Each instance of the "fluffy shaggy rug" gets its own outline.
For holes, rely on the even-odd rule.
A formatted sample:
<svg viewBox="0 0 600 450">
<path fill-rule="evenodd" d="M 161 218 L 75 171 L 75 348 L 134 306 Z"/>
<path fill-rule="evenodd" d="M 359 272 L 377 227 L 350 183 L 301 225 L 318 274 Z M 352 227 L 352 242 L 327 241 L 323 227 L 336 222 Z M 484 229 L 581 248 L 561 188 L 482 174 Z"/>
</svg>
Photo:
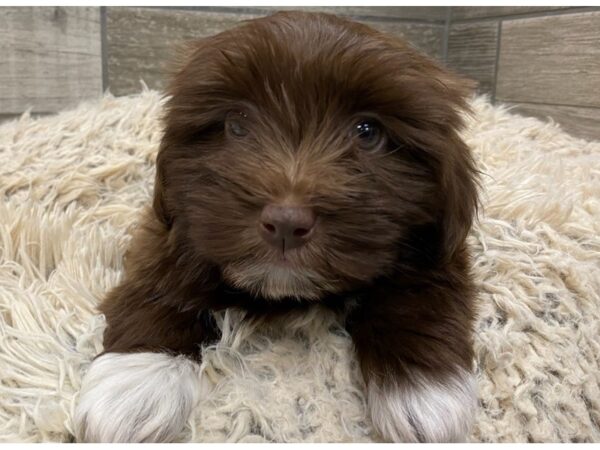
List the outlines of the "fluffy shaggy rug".
<svg viewBox="0 0 600 450">
<path fill-rule="evenodd" d="M 102 345 L 103 318 L 93 311 L 103 294 L 120 279 L 123 254 L 139 213 L 151 196 L 156 151 L 162 133 L 159 120 L 163 101 L 158 92 L 144 91 L 140 95 L 120 98 L 107 97 L 56 116 L 34 119 L 26 115 L 0 127 L 0 376 L 0 441 L 69 441 L 72 428 L 71 419 L 82 374 Z M 600 441 L 600 142 L 587 142 L 566 135 L 557 125 L 511 114 L 504 108 L 491 106 L 485 98 L 476 98 L 466 137 L 484 172 L 483 212 L 469 239 L 475 251 L 475 272 L 480 290 L 480 312 L 476 343 L 480 397 L 480 410 L 472 441 Z M 282 329 L 250 329 L 240 324 L 235 311 L 219 317 L 224 336 L 220 342 L 204 349 L 204 371 L 215 384 L 212 394 L 198 405 L 181 441 L 369 441 L 375 439 L 365 408 L 365 400 L 348 336 L 326 311 L 315 309 L 311 316 L 288 321 Z"/>
</svg>

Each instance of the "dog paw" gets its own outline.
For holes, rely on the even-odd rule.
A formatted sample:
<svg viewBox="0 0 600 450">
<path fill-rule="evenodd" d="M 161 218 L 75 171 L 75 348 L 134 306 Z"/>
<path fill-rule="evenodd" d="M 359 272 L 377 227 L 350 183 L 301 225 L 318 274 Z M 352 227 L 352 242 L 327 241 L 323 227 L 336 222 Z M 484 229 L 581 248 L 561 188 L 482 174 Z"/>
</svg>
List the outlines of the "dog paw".
<svg viewBox="0 0 600 450">
<path fill-rule="evenodd" d="M 453 375 L 435 379 L 420 374 L 414 377 L 408 382 L 391 383 L 379 386 L 371 380 L 368 384 L 368 403 L 374 428 L 386 441 L 399 442 L 465 442 L 474 420 L 477 404 L 477 391 L 474 376 L 465 371 Z"/>
<path fill-rule="evenodd" d="M 198 365 L 183 356 L 173 356 L 163 353 L 107 353 L 94 360 L 84 378 L 76 411 L 73 419 L 76 438 L 80 442 L 167 442 L 176 439 L 183 428 L 192 409 L 199 399 L 200 391 L 200 377 Z"/>
</svg>

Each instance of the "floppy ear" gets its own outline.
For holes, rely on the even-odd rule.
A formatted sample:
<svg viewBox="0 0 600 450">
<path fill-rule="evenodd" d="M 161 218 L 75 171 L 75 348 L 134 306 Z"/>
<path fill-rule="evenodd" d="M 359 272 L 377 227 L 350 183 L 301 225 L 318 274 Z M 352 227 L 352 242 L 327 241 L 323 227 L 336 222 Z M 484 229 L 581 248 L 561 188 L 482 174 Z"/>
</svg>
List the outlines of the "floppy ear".
<svg viewBox="0 0 600 450">
<path fill-rule="evenodd" d="M 388 35 L 379 35 L 397 50 L 399 73 L 403 73 L 402 68 L 413 77 L 411 82 L 414 90 L 420 93 L 416 107 L 407 110 L 406 117 L 415 119 L 415 111 L 422 110 L 422 104 L 427 104 L 427 115 L 419 117 L 422 123 L 420 131 L 421 145 L 435 162 L 440 192 L 439 197 L 441 206 L 437 220 L 438 238 L 441 244 L 441 255 L 444 260 L 450 259 L 462 245 L 471 227 L 477 208 L 477 174 L 470 150 L 460 135 L 464 122 L 464 114 L 470 114 L 469 100 L 478 85 L 475 81 L 463 77 L 430 58 L 415 50 L 403 41 Z"/>
<path fill-rule="evenodd" d="M 450 258 L 462 245 L 471 227 L 478 206 L 477 177 L 478 172 L 475 166 L 471 151 L 460 135 L 464 125 L 463 114 L 471 114 L 468 99 L 473 93 L 477 83 L 469 79 L 463 78 L 441 67 L 436 77 L 445 87 L 445 95 L 449 106 L 454 110 L 455 118 L 449 121 L 446 138 L 446 154 L 441 175 L 441 186 L 444 204 L 440 226 L 442 231 L 443 253 L 445 258 Z"/>
<path fill-rule="evenodd" d="M 168 99 L 165 105 L 163 120 L 164 132 L 156 160 L 156 172 L 153 199 L 153 208 L 156 218 L 170 229 L 174 220 L 167 201 L 166 184 L 167 180 L 165 175 L 167 163 L 168 153 L 173 153 L 191 132 L 194 133 L 195 127 L 198 123 L 202 123 L 201 113 L 193 114 L 194 110 L 201 110 L 197 104 L 202 102 L 201 95 L 194 91 L 194 82 L 200 82 L 202 78 L 202 70 L 208 70 L 209 59 L 198 56 L 210 49 L 214 37 L 208 37 L 181 43 L 173 48 L 172 56 L 167 66 L 167 71 L 170 81 L 167 91 Z M 202 64 L 195 64 L 194 59 L 202 58 Z"/>
<path fill-rule="evenodd" d="M 442 176 L 441 187 L 444 197 L 444 202 L 440 226 L 442 234 L 443 255 L 445 259 L 451 258 L 462 245 L 471 227 L 477 208 L 477 192 L 476 173 L 469 149 L 463 141 L 457 136 L 452 149 Z"/>
</svg>

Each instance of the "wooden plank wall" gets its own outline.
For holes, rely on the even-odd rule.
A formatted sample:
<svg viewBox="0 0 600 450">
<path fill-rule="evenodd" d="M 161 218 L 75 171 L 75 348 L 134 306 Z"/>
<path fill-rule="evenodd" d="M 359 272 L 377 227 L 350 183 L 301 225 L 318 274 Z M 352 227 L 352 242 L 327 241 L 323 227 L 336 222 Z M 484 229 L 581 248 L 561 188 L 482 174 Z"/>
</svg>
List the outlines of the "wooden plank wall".
<svg viewBox="0 0 600 450">
<path fill-rule="evenodd" d="M 48 113 L 72 106 L 83 99 L 97 97 L 102 93 L 100 13 L 98 8 L 48 7 L 2 7 L 0 11 L 0 114 L 7 115 L 18 114 L 31 107 L 35 113 Z"/>
<path fill-rule="evenodd" d="M 366 7 L 312 7 L 303 9 L 331 12 L 350 17 L 379 29 L 407 38 L 413 45 L 465 75 L 479 81 L 479 91 L 489 94 L 492 101 L 505 103 L 526 114 L 554 118 L 567 130 L 579 136 L 600 139 L 600 8 L 596 7 Z M 142 81 L 151 88 L 163 89 L 168 79 L 168 69 L 178 44 L 186 40 L 209 35 L 233 26 L 239 21 L 272 13 L 275 8 L 192 7 L 188 8 L 74 7 L 0 7 L 0 119 L 14 117 L 30 107 L 34 113 L 45 114 L 67 108 L 86 98 L 95 98 L 108 89 L 115 95 L 126 95 L 140 91 Z"/>
<path fill-rule="evenodd" d="M 160 89 L 164 88 L 168 80 L 168 73 L 177 45 L 193 38 L 208 36 L 233 26 L 239 21 L 258 17 L 272 13 L 272 9 L 252 9 L 252 8 L 228 10 L 224 8 L 183 10 L 175 10 L 121 7 L 110 7 L 106 11 L 108 72 L 107 86 L 114 95 L 123 95 L 139 91 L 142 81 L 151 88 Z M 331 7 L 327 8 L 303 8 L 301 9 L 323 10 L 353 17 L 378 29 L 409 39 L 416 47 L 437 58 L 442 57 L 444 25 L 438 21 L 445 8 L 357 7 Z"/>
<path fill-rule="evenodd" d="M 167 69 L 178 44 L 186 40 L 216 33 L 234 25 L 241 20 L 263 16 L 282 8 L 236 8 L 218 7 L 160 8 L 98 7 L 0 7 L 0 119 L 14 117 L 30 107 L 34 114 L 52 113 L 71 106 L 85 98 L 95 98 L 108 89 L 115 95 L 123 95 L 139 92 L 142 80 L 149 88 L 164 89 L 168 76 Z M 313 7 L 300 9 L 325 11 L 347 16 L 408 39 L 416 46 L 432 56 L 441 58 L 443 54 L 444 22 L 450 9 L 446 7 Z"/>
<path fill-rule="evenodd" d="M 448 65 L 480 82 L 480 92 L 488 93 L 494 102 L 511 105 L 517 112 L 546 119 L 550 117 L 572 134 L 586 138 L 600 139 L 600 8 L 568 7 L 452 7 L 448 38 Z"/>
</svg>

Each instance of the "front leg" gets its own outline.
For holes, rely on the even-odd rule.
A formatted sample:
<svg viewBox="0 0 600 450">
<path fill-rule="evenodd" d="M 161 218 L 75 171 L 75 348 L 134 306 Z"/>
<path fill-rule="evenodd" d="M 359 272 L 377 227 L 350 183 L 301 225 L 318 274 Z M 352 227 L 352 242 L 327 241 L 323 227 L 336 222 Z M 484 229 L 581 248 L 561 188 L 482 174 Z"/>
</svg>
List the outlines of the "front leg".
<svg viewBox="0 0 600 450">
<path fill-rule="evenodd" d="M 206 392 L 207 386 L 199 371 L 200 345 L 212 336 L 210 325 L 202 313 L 198 314 L 194 311 L 180 312 L 173 308 L 148 302 L 135 309 L 122 300 L 118 313 L 107 315 L 108 327 L 105 333 L 105 351 L 92 362 L 84 378 L 74 420 L 77 440 L 87 442 L 164 442 L 173 441 L 181 431 L 189 416 L 193 407 Z M 123 295 L 126 288 L 121 286 L 109 299 Z"/>
<path fill-rule="evenodd" d="M 74 419 L 77 442 L 107 442 L 111 443 L 148 442 L 170 442 L 176 439 L 186 422 L 194 406 L 201 397 L 200 377 L 198 365 L 186 357 L 154 352 L 124 353 L 109 352 L 98 357 L 91 365 L 84 379 Z"/>
<path fill-rule="evenodd" d="M 374 428 L 386 441 L 401 442 L 465 442 L 471 427 L 477 407 L 477 392 L 472 367 L 473 354 L 471 345 L 472 307 L 471 293 L 469 287 L 443 281 L 432 282 L 431 285 L 383 286 L 373 292 L 368 298 L 364 298 L 350 316 L 348 321 L 367 388 L 368 405 Z"/>
<path fill-rule="evenodd" d="M 174 263 L 167 248 L 161 248 L 166 239 L 166 232 L 151 222 L 138 232 L 129 252 L 129 260 L 124 281 L 110 293 L 100 306 L 100 311 L 106 316 L 107 326 L 104 335 L 104 352 L 92 362 L 83 380 L 73 421 L 77 441 L 89 442 L 163 442 L 175 440 L 183 428 L 193 407 L 204 394 L 207 384 L 199 377 L 200 344 L 217 338 L 216 329 L 206 308 L 206 301 L 211 292 L 206 277 L 201 282 L 189 283 L 183 277 L 190 277 L 181 270 L 173 271 Z M 194 266 L 195 270 L 202 276 L 201 268 Z M 198 285 L 207 289 L 199 293 Z"/>
</svg>

